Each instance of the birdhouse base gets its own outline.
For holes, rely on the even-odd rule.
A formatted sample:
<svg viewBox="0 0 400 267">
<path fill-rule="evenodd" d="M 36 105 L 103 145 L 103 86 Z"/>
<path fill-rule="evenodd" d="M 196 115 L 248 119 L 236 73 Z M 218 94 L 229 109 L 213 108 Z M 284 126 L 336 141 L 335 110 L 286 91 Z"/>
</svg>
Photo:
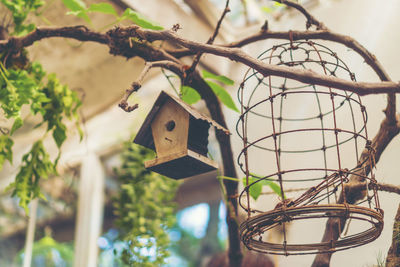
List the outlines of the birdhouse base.
<svg viewBox="0 0 400 267">
<path fill-rule="evenodd" d="M 218 167 L 217 163 L 206 157 L 190 150 L 185 152 L 181 152 L 158 158 L 151 160 L 145 162 L 145 167 L 148 169 L 168 177 L 175 179 L 180 179 L 193 176 L 212 171 L 217 169 Z"/>
</svg>

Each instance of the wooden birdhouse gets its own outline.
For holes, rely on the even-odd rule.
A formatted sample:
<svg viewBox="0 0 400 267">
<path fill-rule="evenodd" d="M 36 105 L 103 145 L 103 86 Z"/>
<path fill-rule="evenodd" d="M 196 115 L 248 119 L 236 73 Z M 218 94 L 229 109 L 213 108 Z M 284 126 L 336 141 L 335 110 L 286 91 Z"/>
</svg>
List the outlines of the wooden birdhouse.
<svg viewBox="0 0 400 267">
<path fill-rule="evenodd" d="M 158 97 L 150 112 L 147 116 L 134 141 L 136 143 L 156 151 L 156 158 L 145 162 L 145 167 L 153 171 L 174 179 L 180 179 L 208 172 L 217 169 L 218 165 L 213 161 L 207 157 L 208 134 L 210 125 L 213 125 L 217 130 L 222 131 L 226 134 L 230 132 L 212 120 L 201 114 L 181 100 L 163 91 L 162 91 Z"/>
</svg>

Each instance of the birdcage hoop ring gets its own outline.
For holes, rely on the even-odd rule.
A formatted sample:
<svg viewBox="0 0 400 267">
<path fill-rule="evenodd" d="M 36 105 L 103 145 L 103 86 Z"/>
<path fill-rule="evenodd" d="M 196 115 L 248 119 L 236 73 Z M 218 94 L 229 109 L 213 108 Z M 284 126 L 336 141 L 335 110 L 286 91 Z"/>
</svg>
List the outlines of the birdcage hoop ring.
<svg viewBox="0 0 400 267">
<path fill-rule="evenodd" d="M 383 228 L 383 214 L 382 210 L 374 211 L 368 208 L 362 207 L 355 205 L 331 204 L 329 205 L 316 205 L 296 207 L 289 207 L 277 209 L 251 217 L 240 225 L 240 232 L 242 241 L 248 249 L 268 254 L 287 255 L 300 255 L 309 254 L 330 253 L 360 246 L 368 243 L 379 237 Z M 364 221 L 370 223 L 370 228 L 359 233 L 344 237 L 338 240 L 332 240 L 328 242 L 324 242 L 304 244 L 271 243 L 262 240 L 261 235 L 265 232 L 285 222 L 300 220 L 305 220 L 319 218 L 333 218 L 342 219 L 343 217 L 354 220 Z"/>
</svg>

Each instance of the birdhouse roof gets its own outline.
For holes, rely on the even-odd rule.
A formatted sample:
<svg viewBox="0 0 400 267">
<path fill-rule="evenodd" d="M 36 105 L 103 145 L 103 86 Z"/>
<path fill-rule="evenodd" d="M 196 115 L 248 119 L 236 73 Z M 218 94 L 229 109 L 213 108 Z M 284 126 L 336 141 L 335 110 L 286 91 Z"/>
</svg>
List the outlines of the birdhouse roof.
<svg viewBox="0 0 400 267">
<path fill-rule="evenodd" d="M 180 106 L 186 111 L 190 114 L 190 116 L 196 119 L 205 121 L 212 125 L 218 130 L 223 132 L 229 136 L 230 132 L 215 121 L 200 113 L 189 105 L 184 102 L 180 99 L 162 90 L 154 104 L 152 108 L 141 127 L 134 140 L 134 144 L 135 143 L 139 144 L 151 149 L 155 149 L 154 148 L 153 136 L 151 130 L 151 124 L 153 120 L 156 116 L 158 112 L 166 102 L 169 98 Z"/>
</svg>

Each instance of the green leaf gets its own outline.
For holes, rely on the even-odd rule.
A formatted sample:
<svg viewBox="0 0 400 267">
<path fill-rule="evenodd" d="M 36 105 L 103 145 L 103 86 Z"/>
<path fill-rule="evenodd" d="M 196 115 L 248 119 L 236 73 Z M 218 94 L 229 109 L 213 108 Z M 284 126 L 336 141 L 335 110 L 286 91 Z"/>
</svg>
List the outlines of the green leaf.
<svg viewBox="0 0 400 267">
<path fill-rule="evenodd" d="M 164 28 L 156 23 L 153 22 L 146 18 L 142 15 L 134 11 L 129 8 L 127 8 L 121 17 L 121 19 L 128 19 L 135 23 L 137 25 L 141 27 L 146 29 L 159 30 L 163 30 Z"/>
<path fill-rule="evenodd" d="M 0 154 L 0 170 L 2 170 L 3 165 L 5 161 L 5 156 L 2 154 Z"/>
<path fill-rule="evenodd" d="M 66 138 L 66 130 L 64 125 L 62 126 L 59 125 L 54 129 L 53 133 L 53 137 L 58 147 L 59 149 L 65 140 Z"/>
<path fill-rule="evenodd" d="M 21 208 L 22 207 L 23 208 L 27 216 L 29 216 L 29 210 L 28 205 L 29 201 L 28 201 L 24 198 L 20 198 L 19 204 Z"/>
<path fill-rule="evenodd" d="M 211 88 L 215 94 L 220 100 L 221 102 L 229 108 L 239 113 L 239 111 L 232 99 L 229 93 L 221 86 L 211 81 L 207 81 L 206 79 L 206 82 Z"/>
<path fill-rule="evenodd" d="M 249 188 L 249 193 L 251 197 L 255 200 L 257 200 L 260 195 L 262 191 L 262 187 L 263 185 L 261 182 L 263 181 L 257 182 L 255 181 L 259 180 L 258 179 L 251 177 L 249 177 L 249 185 L 251 185 Z M 246 177 L 244 177 L 243 180 L 243 185 L 246 186 Z M 253 184 L 253 182 L 256 182 L 256 183 Z"/>
<path fill-rule="evenodd" d="M 47 199 L 45 195 L 43 193 L 39 192 L 38 197 L 39 198 L 45 201 L 47 201 Z"/>
<path fill-rule="evenodd" d="M 268 186 L 277 194 L 282 198 L 281 192 L 281 188 L 280 187 L 276 182 L 264 179 L 260 182 L 264 185 Z M 256 179 L 260 179 L 264 176 L 253 173 L 250 173 L 251 176 Z"/>
<path fill-rule="evenodd" d="M 14 122 L 11 130 L 10 135 L 11 135 L 18 129 L 23 125 L 23 121 L 21 117 L 17 117 Z"/>
<path fill-rule="evenodd" d="M 69 15 L 73 15 L 80 18 L 84 19 L 86 22 L 91 23 L 91 21 L 86 12 L 86 10 L 82 10 L 78 11 L 70 11 L 65 14 Z"/>
<path fill-rule="evenodd" d="M 261 10 L 267 13 L 272 13 L 273 11 L 273 9 L 272 8 L 267 6 L 263 6 L 262 8 L 261 6 Z"/>
<path fill-rule="evenodd" d="M 255 200 L 257 200 L 260 195 L 262 191 L 262 184 L 258 183 L 253 184 L 250 188 L 249 191 L 250 196 Z"/>
<path fill-rule="evenodd" d="M 194 89 L 192 87 L 186 86 L 182 86 L 181 89 L 181 99 L 185 102 L 190 105 L 198 102 L 201 98 L 200 94 Z"/>
<path fill-rule="evenodd" d="M 86 6 L 84 2 L 80 0 L 62 0 L 62 1 L 67 8 L 74 12 L 79 11 L 81 11 L 86 10 Z"/>
<path fill-rule="evenodd" d="M 274 192 L 279 196 L 282 198 L 281 191 L 281 190 L 280 186 L 276 183 L 272 181 L 266 180 L 261 181 L 263 182 L 259 182 L 262 183 L 264 185 L 269 186 L 273 191 Z"/>
<path fill-rule="evenodd" d="M 74 99 L 72 97 L 67 95 L 67 96 L 62 97 L 62 100 L 64 107 L 72 107 L 70 106 L 74 103 Z"/>
<path fill-rule="evenodd" d="M 77 124 L 75 124 L 78 131 L 78 132 L 80 139 L 80 143 L 83 139 L 84 135 L 84 133 L 81 126 L 80 125 L 78 120 L 76 123 Z"/>
<path fill-rule="evenodd" d="M 12 139 L 7 135 L 1 135 L 0 138 L 0 171 L 6 159 L 11 163 L 12 163 L 12 158 L 13 156 L 12 151 L 12 147 L 14 143 Z"/>
<path fill-rule="evenodd" d="M 279 185 L 273 181 L 262 179 L 261 181 L 259 178 L 249 176 L 249 185 L 256 181 L 260 180 L 260 181 L 250 186 L 249 191 L 251 197 L 255 200 L 258 198 L 262 191 L 262 186 L 266 186 L 270 187 L 273 191 L 275 193 L 282 198 L 281 191 L 281 189 Z M 243 185 L 246 186 L 246 177 L 243 177 Z"/>
<path fill-rule="evenodd" d="M 66 7 L 70 10 L 72 11 L 68 12 L 67 13 L 67 14 L 71 14 L 83 19 L 89 23 L 91 23 L 91 21 L 87 14 L 87 10 L 86 6 L 84 2 L 80 0 L 62 0 L 62 1 Z"/>
<path fill-rule="evenodd" d="M 227 85 L 234 85 L 234 81 L 227 77 L 222 75 L 217 75 L 209 72 L 205 70 L 202 71 L 203 77 L 205 79 L 213 79 L 221 82 Z"/>
<path fill-rule="evenodd" d="M 97 12 L 106 14 L 110 14 L 115 16 L 119 16 L 118 15 L 116 11 L 112 5 L 108 3 L 100 3 L 96 4 L 91 4 L 89 8 L 86 10 L 89 12 Z"/>
</svg>

